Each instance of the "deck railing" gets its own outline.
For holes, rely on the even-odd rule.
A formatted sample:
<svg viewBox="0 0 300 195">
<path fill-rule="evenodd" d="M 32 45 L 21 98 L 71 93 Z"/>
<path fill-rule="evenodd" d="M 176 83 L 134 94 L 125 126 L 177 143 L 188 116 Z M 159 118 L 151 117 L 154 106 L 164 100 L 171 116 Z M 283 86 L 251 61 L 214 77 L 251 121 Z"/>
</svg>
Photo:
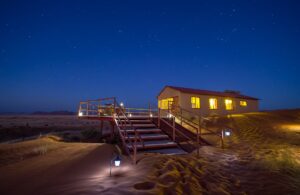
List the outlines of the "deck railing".
<svg viewBox="0 0 300 195">
<path fill-rule="evenodd" d="M 108 117 L 115 122 L 118 132 L 122 142 L 122 145 L 125 151 L 131 158 L 136 165 L 137 160 L 136 156 L 138 147 L 139 146 L 145 147 L 144 142 L 141 136 L 134 125 L 133 125 L 131 121 L 131 117 L 141 116 L 143 117 L 147 116 L 150 119 L 157 116 L 157 109 L 152 109 L 149 104 L 149 108 L 127 108 L 122 105 L 118 103 L 115 97 L 108 98 L 103 98 L 95 100 L 81 101 L 79 105 L 78 113 L 78 117 L 83 118 L 104 118 Z M 129 130 L 133 131 L 133 137 L 130 137 Z"/>
<path fill-rule="evenodd" d="M 93 100 L 81 101 L 79 105 L 78 114 L 79 117 L 111 117 L 113 114 L 116 107 L 116 98 L 114 97 L 110 97 L 108 98 L 104 98 Z"/>
</svg>

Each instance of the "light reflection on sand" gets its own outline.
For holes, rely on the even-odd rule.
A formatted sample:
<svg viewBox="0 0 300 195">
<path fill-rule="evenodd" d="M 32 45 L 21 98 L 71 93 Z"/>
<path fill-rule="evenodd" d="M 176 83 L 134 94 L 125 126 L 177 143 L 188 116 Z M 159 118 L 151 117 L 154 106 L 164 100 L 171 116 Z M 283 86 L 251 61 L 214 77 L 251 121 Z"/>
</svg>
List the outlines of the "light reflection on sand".
<svg viewBox="0 0 300 195">
<path fill-rule="evenodd" d="M 300 134 L 300 124 L 286 124 L 284 125 L 280 125 L 280 128 L 286 130 L 292 131 L 295 132 L 299 132 Z"/>
</svg>

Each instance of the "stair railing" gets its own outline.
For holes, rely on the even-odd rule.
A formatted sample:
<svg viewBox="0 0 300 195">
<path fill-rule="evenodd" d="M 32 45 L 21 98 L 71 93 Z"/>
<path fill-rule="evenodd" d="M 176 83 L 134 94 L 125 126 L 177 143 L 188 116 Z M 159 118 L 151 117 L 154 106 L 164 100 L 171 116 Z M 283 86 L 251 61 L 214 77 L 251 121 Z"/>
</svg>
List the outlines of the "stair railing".
<svg viewBox="0 0 300 195">
<path fill-rule="evenodd" d="M 185 142 L 191 145 L 197 149 L 197 156 L 199 156 L 200 143 L 199 134 L 197 134 L 196 140 L 188 136 L 176 128 L 176 121 L 175 123 L 176 117 L 168 110 L 163 110 L 159 108 L 158 109 L 158 127 L 160 127 L 162 122 L 172 128 L 172 138 L 175 143 L 176 141 L 176 135 L 181 136 L 187 141 L 182 141 L 179 143 Z M 170 125 L 170 122 L 165 118 L 168 118 L 172 120 Z M 162 114 L 164 111 L 166 115 L 164 116 L 162 116 Z"/>
<path fill-rule="evenodd" d="M 181 126 L 184 124 L 196 130 L 197 139 L 199 135 L 199 137 L 202 137 L 202 133 L 201 131 L 202 129 L 207 131 L 212 135 L 214 135 L 220 138 L 221 148 L 224 148 L 224 137 L 222 134 L 222 133 L 215 132 L 204 125 L 206 122 L 210 122 L 210 120 L 209 119 L 202 116 L 200 114 L 194 113 L 177 105 L 172 104 L 169 108 L 168 111 L 176 118 L 177 118 L 181 125 Z M 191 117 L 193 117 L 198 120 L 196 121 L 199 123 L 197 123 L 185 116 L 184 117 L 184 112 L 188 113 Z"/>
<path fill-rule="evenodd" d="M 128 117 L 124 111 L 125 109 L 117 103 L 116 99 L 115 102 L 115 112 L 114 119 L 119 131 L 119 134 L 123 143 L 123 146 L 129 155 L 130 155 L 130 151 L 127 145 L 126 140 L 128 140 L 133 150 L 133 155 L 132 159 L 135 165 L 137 161 L 137 158 L 136 158 L 138 146 L 137 141 L 141 141 L 139 142 L 143 144 L 142 145 L 143 149 L 145 147 L 144 142 L 141 137 L 141 136 Z M 128 133 L 127 131 L 128 123 L 130 127 L 134 132 L 134 142 L 132 142 L 131 138 Z M 123 130 L 123 133 L 120 131 Z"/>
</svg>

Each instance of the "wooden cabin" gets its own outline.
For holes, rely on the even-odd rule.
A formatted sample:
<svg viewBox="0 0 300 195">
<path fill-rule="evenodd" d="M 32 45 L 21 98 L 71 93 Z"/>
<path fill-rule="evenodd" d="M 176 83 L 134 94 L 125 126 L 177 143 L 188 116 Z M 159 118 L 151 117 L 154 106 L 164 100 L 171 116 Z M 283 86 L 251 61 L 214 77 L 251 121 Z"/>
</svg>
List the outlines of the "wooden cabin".
<svg viewBox="0 0 300 195">
<path fill-rule="evenodd" d="M 232 91 L 227 90 L 223 92 L 213 91 L 197 89 L 187 88 L 171 86 L 165 86 L 161 91 L 157 97 L 158 101 L 158 107 L 161 109 L 168 109 L 172 106 L 178 106 L 191 112 L 199 114 L 203 116 L 224 115 L 240 113 L 254 112 L 258 111 L 259 105 L 258 99 L 256 98 L 244 95 L 237 91 Z"/>
</svg>

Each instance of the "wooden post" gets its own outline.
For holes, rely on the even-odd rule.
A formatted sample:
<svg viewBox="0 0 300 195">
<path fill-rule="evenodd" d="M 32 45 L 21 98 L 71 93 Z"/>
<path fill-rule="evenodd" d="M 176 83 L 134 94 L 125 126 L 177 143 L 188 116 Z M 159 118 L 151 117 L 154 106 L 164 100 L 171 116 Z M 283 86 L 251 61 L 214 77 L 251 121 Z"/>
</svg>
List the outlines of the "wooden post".
<svg viewBox="0 0 300 195">
<path fill-rule="evenodd" d="M 182 117 L 183 119 L 182 114 L 182 109 L 180 107 L 180 117 L 181 127 L 182 125 Z"/>
<path fill-rule="evenodd" d="M 173 140 L 175 143 L 175 116 L 173 116 L 173 126 L 172 124 L 173 128 Z"/>
<path fill-rule="evenodd" d="M 224 133 L 222 129 L 221 134 L 221 148 L 224 149 Z"/>
<path fill-rule="evenodd" d="M 201 130 L 201 118 L 202 117 L 198 116 L 198 121 L 197 136 L 197 157 L 199 157 L 200 142 Z"/>
<path fill-rule="evenodd" d="M 198 116 L 199 120 L 198 121 L 199 125 L 198 123 L 199 133 L 200 138 L 202 133 L 201 130 L 202 125 L 201 122 L 201 118 L 202 117 Z"/>
<path fill-rule="evenodd" d="M 134 164 L 136 164 L 136 160 L 137 148 L 137 134 L 135 130 L 135 134 L 134 147 L 134 155 L 133 160 L 134 158 Z"/>
<path fill-rule="evenodd" d="M 161 112 L 159 107 L 158 110 L 158 126 L 160 129 L 160 112 Z"/>
<path fill-rule="evenodd" d="M 199 151 L 200 147 L 199 140 L 199 128 L 197 128 L 197 157 L 199 157 Z"/>
</svg>

